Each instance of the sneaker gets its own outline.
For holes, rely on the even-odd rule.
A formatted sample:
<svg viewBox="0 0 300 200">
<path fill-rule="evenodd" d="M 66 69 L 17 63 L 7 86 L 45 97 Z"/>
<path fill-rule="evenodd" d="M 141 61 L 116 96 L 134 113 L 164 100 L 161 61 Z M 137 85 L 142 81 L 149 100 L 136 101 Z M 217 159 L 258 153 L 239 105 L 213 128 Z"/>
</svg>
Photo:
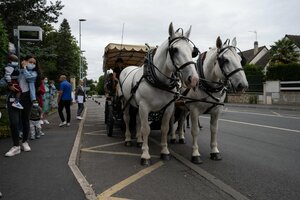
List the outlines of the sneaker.
<svg viewBox="0 0 300 200">
<path fill-rule="evenodd" d="M 63 123 L 62 121 L 59 125 L 59 127 L 61 127 L 67 124 L 65 120 Z"/>
<path fill-rule="evenodd" d="M 67 123 L 68 128 L 70 125 L 70 123 Z"/>
<path fill-rule="evenodd" d="M 51 123 L 47 120 L 43 120 L 44 124 L 49 124 Z"/>
<path fill-rule="evenodd" d="M 14 146 L 4 155 L 7 157 L 11 157 L 21 153 L 20 146 Z"/>
<path fill-rule="evenodd" d="M 41 120 L 38 122 L 42 125 L 45 123 L 43 122 L 45 121 Z"/>
<path fill-rule="evenodd" d="M 35 136 L 34 135 L 30 137 L 31 140 L 35 140 Z"/>
<path fill-rule="evenodd" d="M 31 150 L 31 149 L 28 143 L 26 142 L 22 143 L 21 147 L 22 145 L 22 150 L 26 152 L 32 151 Z"/>
<path fill-rule="evenodd" d="M 75 117 L 79 120 L 80 120 L 84 119 L 80 116 Z"/>
<path fill-rule="evenodd" d="M 41 131 L 40 130 L 40 135 L 43 136 L 45 135 L 45 133 Z"/>
<path fill-rule="evenodd" d="M 24 109 L 24 108 L 18 101 L 17 103 L 15 102 L 11 105 L 14 107 L 20 109 Z"/>
</svg>

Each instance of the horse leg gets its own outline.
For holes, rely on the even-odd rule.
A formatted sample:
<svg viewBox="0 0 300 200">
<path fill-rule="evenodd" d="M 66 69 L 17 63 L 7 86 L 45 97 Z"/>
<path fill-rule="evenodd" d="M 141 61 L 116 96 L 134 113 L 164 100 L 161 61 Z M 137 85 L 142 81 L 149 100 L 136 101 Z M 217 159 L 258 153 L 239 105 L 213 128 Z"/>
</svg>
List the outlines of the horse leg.
<svg viewBox="0 0 300 200">
<path fill-rule="evenodd" d="M 182 113 L 178 122 L 178 127 L 176 132 L 179 136 L 179 144 L 185 144 L 185 121 L 188 114 L 188 112 L 187 111 L 183 111 L 183 113 Z"/>
<path fill-rule="evenodd" d="M 136 131 L 137 143 L 137 147 L 141 148 L 142 146 L 143 141 L 142 139 L 141 128 L 141 124 L 140 119 L 137 113 L 136 120 Z"/>
<path fill-rule="evenodd" d="M 218 125 L 219 111 L 217 111 L 211 114 L 210 126 L 211 134 L 211 144 L 210 142 L 211 151 L 210 158 L 213 160 L 222 160 L 222 158 L 219 152 L 218 148 L 217 137 Z"/>
<path fill-rule="evenodd" d="M 123 116 L 124 122 L 126 126 L 125 139 L 125 146 L 131 146 L 132 144 L 131 137 L 130 126 L 129 121 L 130 123 L 129 107 L 130 106 L 127 106 L 124 111 Z"/>
<path fill-rule="evenodd" d="M 142 151 L 141 160 L 141 165 L 145 166 L 149 166 L 151 163 L 150 158 L 151 160 L 151 157 L 149 153 L 148 139 L 150 132 L 150 127 L 148 123 L 148 117 L 149 111 L 147 110 L 147 106 L 142 106 L 142 104 L 140 104 L 139 109 L 139 115 L 141 127 L 141 131 L 143 139 Z"/>
<path fill-rule="evenodd" d="M 165 160 L 169 160 L 170 158 L 170 153 L 168 149 L 168 145 L 167 140 L 170 123 L 171 116 L 173 115 L 174 108 L 174 104 L 172 104 L 166 109 L 162 118 L 161 131 L 161 144 L 162 148 L 161 153 L 161 159 Z"/>
<path fill-rule="evenodd" d="M 198 112 L 191 112 L 190 114 L 192 129 L 191 127 L 192 141 L 192 157 L 191 161 L 196 164 L 201 164 L 203 162 L 200 156 L 198 145 L 198 139 L 200 128 L 199 130 L 198 121 L 199 116 Z"/>
<path fill-rule="evenodd" d="M 171 139 L 170 138 L 170 143 L 175 144 L 176 142 L 175 126 L 175 119 L 174 115 L 172 115 L 170 120 L 169 127 L 170 127 L 169 132 Z"/>
</svg>

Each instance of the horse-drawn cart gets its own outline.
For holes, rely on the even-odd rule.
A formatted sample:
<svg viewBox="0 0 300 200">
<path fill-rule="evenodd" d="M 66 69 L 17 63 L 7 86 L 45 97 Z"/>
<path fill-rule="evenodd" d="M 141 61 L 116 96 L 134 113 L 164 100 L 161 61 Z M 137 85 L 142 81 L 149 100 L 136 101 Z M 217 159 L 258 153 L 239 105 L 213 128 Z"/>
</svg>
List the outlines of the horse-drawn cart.
<svg viewBox="0 0 300 200">
<path fill-rule="evenodd" d="M 139 66 L 143 65 L 145 57 L 149 47 L 145 45 L 137 45 L 123 44 L 109 43 L 105 48 L 103 58 L 103 72 L 104 70 L 106 80 L 109 79 L 108 70 L 115 70 L 117 60 L 122 60 L 123 69 L 129 66 Z M 112 137 L 113 132 L 113 128 L 116 122 L 122 122 L 122 111 L 121 102 L 117 95 L 115 91 L 111 91 L 106 94 L 105 113 L 105 121 L 107 129 L 107 135 Z M 110 88 L 115 89 L 116 88 Z"/>
</svg>

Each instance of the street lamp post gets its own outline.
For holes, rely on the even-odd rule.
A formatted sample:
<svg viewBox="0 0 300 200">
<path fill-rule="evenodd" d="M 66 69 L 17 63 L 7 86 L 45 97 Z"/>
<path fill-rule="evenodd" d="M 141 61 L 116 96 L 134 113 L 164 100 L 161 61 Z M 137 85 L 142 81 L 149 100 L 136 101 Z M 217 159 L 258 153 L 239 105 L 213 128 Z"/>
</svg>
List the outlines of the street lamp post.
<svg viewBox="0 0 300 200">
<path fill-rule="evenodd" d="M 82 55 L 81 46 L 81 22 L 83 22 L 87 20 L 85 19 L 79 19 L 79 44 L 80 50 L 79 65 L 79 78 L 82 79 L 82 71 L 83 73 L 82 66 L 82 60 L 81 55 L 82 57 L 81 53 Z"/>
</svg>

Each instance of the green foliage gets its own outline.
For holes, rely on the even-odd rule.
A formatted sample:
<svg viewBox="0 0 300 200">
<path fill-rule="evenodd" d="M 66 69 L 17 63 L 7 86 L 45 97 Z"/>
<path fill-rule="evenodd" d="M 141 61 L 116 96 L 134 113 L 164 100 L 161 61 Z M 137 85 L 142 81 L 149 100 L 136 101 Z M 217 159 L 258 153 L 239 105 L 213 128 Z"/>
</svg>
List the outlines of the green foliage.
<svg viewBox="0 0 300 200">
<path fill-rule="evenodd" d="M 2 95 L 0 97 L 0 111 L 2 116 L 0 120 L 0 138 L 5 138 L 10 136 L 9 117 L 8 119 L 7 109 L 5 108 L 6 102 L 6 96 Z"/>
<path fill-rule="evenodd" d="M 76 43 L 75 38 L 72 36 L 69 23 L 66 19 L 64 19 L 60 26 L 58 33 L 56 51 L 57 57 L 56 62 L 57 60 L 57 68 L 59 73 L 61 74 L 65 74 L 68 76 L 77 76 L 78 78 L 79 72 L 79 52 L 80 52 L 79 48 Z"/>
<path fill-rule="evenodd" d="M 14 0 L 10 1 L 6 0 L 0 0 L 0 17 L 3 18 L 4 22 L 9 34 L 10 41 L 13 41 L 13 30 L 15 26 L 22 25 L 32 25 L 41 26 L 44 30 L 44 31 L 51 27 L 50 23 L 56 23 L 59 17 L 62 13 L 60 12 L 64 6 L 62 4 L 60 0 L 55 1 L 54 4 L 51 0 L 50 5 L 46 5 L 48 1 L 42 0 Z"/>
<path fill-rule="evenodd" d="M 0 19 L 0 49 L 1 47 L 0 52 L 0 70 L 2 70 L 2 68 L 6 63 L 6 59 L 8 48 L 8 37 L 7 32 L 3 24 L 3 22 L 1 18 Z"/>
<path fill-rule="evenodd" d="M 249 64 L 245 66 L 244 67 L 244 71 L 246 75 L 247 80 L 249 85 L 248 91 L 253 92 L 259 92 L 263 91 L 263 87 L 264 75 L 262 71 L 261 67 L 254 65 Z"/>
<path fill-rule="evenodd" d="M 266 76 L 266 80 L 271 80 L 290 81 L 299 81 L 300 79 L 300 64 L 294 63 L 290 63 L 292 64 L 279 64 L 271 66 L 268 67 L 268 70 Z"/>
<path fill-rule="evenodd" d="M 99 77 L 98 83 L 96 87 L 96 91 L 99 93 L 97 94 L 104 95 L 105 92 L 104 89 L 105 76 L 103 75 Z"/>
<path fill-rule="evenodd" d="M 296 50 L 296 45 L 291 40 L 287 38 L 282 38 L 284 39 L 278 40 L 276 43 L 275 41 L 275 45 L 271 45 L 270 53 L 271 57 L 270 62 L 271 65 L 278 64 L 287 64 L 294 63 L 298 62 L 298 58 L 300 57 L 300 53 L 297 51 Z"/>
</svg>

